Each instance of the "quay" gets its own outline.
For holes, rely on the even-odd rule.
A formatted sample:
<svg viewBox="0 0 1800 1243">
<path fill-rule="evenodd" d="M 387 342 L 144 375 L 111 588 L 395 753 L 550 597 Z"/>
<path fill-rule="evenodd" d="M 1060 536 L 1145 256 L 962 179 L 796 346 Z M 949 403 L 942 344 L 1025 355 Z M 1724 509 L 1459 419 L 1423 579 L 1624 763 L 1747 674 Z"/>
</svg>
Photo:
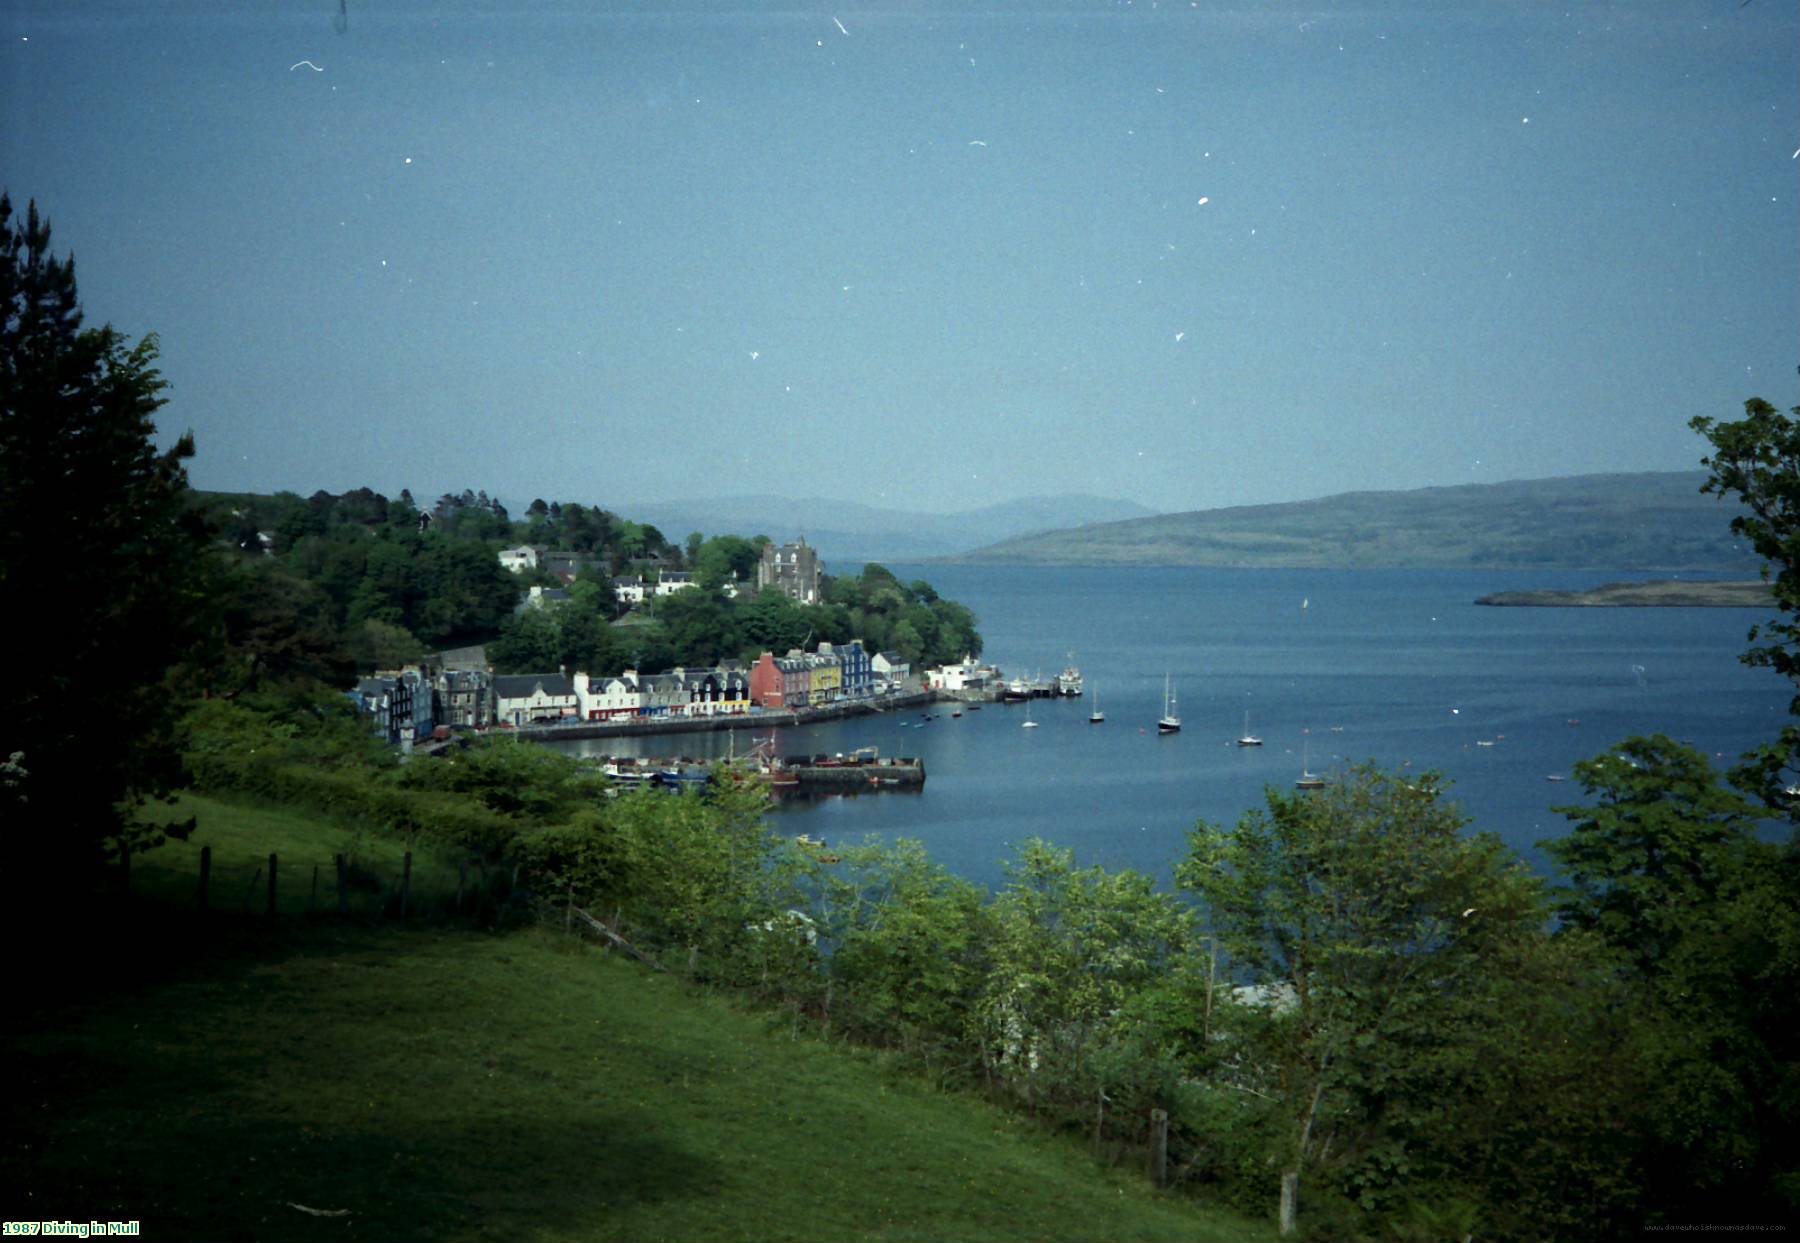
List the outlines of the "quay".
<svg viewBox="0 0 1800 1243">
<path fill-rule="evenodd" d="M 489 735 L 511 736 L 534 741 L 595 739 L 743 729 L 761 729 L 773 726 L 802 726 L 929 705 L 941 699 L 962 701 L 963 696 L 928 691 L 885 696 L 878 699 L 847 701 L 806 709 L 760 710 L 737 714 L 710 716 L 674 716 L 612 722 L 571 720 L 567 722 L 495 727 L 484 732 Z M 428 749 L 422 743 L 417 749 Z"/>
</svg>

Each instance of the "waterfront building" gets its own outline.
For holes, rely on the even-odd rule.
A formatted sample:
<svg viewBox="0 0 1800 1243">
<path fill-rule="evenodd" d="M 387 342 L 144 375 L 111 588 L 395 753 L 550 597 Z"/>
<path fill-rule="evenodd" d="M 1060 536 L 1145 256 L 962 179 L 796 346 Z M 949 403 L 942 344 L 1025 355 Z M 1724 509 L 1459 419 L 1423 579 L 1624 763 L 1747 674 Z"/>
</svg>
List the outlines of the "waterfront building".
<svg viewBox="0 0 1800 1243">
<path fill-rule="evenodd" d="M 493 682 L 497 723 L 517 725 L 549 723 L 579 716 L 580 706 L 572 680 L 566 673 L 551 673 L 495 676 Z"/>
<path fill-rule="evenodd" d="M 481 728 L 493 723 L 493 710 L 491 679 L 487 671 L 480 669 L 446 669 L 438 672 L 433 680 L 434 714 L 437 723 L 457 728 Z"/>
<path fill-rule="evenodd" d="M 363 712 L 370 717 L 375 733 L 388 744 L 410 749 L 413 743 L 430 737 L 435 729 L 432 685 L 416 666 L 360 680 L 355 696 Z"/>
<path fill-rule="evenodd" d="M 950 691 L 986 691 L 997 686 L 1000 680 L 998 670 L 982 665 L 971 656 L 966 655 L 963 661 L 925 671 L 927 684 L 934 689 Z"/>
<path fill-rule="evenodd" d="M 572 679 L 577 693 L 579 716 L 586 721 L 630 720 L 640 714 L 642 699 L 636 671 L 628 670 L 614 677 L 592 678 L 586 673 L 577 672 Z"/>
<path fill-rule="evenodd" d="M 841 685 L 841 665 L 829 652 L 824 650 L 807 653 L 794 649 L 788 653 L 789 659 L 801 662 L 807 671 L 806 701 L 809 705 L 816 706 L 831 702 L 839 697 Z"/>
<path fill-rule="evenodd" d="M 897 652 L 884 651 L 873 655 L 871 662 L 873 672 L 877 678 L 885 679 L 893 689 L 898 689 L 911 675 L 911 664 Z"/>
<path fill-rule="evenodd" d="M 687 706 L 687 687 L 684 679 L 677 674 L 663 673 L 638 676 L 642 694 L 640 716 L 650 719 L 658 719 L 685 714 Z"/>
<path fill-rule="evenodd" d="M 818 651 L 835 657 L 839 663 L 841 694 L 847 698 L 864 698 L 872 694 L 875 676 L 870 655 L 863 646 L 859 638 L 843 644 L 819 643 Z"/>
<path fill-rule="evenodd" d="M 804 661 L 793 656 L 777 657 L 765 650 L 749 671 L 750 700 L 755 706 L 776 709 L 806 707 L 810 701 L 809 685 L 811 672 Z"/>
</svg>

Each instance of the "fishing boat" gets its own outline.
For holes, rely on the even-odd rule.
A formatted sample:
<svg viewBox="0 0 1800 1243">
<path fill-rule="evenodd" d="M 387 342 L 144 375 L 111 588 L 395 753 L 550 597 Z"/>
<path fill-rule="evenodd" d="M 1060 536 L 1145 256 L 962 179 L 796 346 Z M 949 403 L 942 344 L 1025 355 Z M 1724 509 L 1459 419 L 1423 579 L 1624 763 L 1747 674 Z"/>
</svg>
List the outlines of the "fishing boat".
<svg viewBox="0 0 1800 1243">
<path fill-rule="evenodd" d="M 1179 732 L 1181 724 L 1177 709 L 1176 699 L 1169 676 L 1165 674 L 1165 703 L 1164 712 L 1157 724 L 1159 734 L 1171 734 Z"/>
<path fill-rule="evenodd" d="M 1259 737 L 1252 735 L 1250 731 L 1248 716 L 1248 710 L 1245 711 L 1243 733 L 1237 741 L 1238 747 L 1259 747 L 1263 745 L 1263 740 Z"/>
<path fill-rule="evenodd" d="M 1090 724 L 1104 723 L 1105 715 L 1098 705 L 1097 694 L 1090 692 L 1091 710 L 1088 720 Z"/>
</svg>

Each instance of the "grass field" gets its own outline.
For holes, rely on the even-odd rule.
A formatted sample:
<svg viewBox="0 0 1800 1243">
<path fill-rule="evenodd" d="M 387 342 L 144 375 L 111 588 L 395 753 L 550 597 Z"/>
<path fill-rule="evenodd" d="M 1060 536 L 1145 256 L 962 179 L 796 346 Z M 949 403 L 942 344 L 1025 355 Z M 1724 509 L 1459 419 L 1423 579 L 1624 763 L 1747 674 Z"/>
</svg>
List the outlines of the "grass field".
<svg viewBox="0 0 1800 1243">
<path fill-rule="evenodd" d="M 211 846 L 211 907 L 222 912 L 265 912 L 268 855 L 278 855 L 278 911 L 285 915 L 338 909 L 335 855 L 345 854 L 352 867 L 345 900 L 352 913 L 375 914 L 392 904 L 399 891 L 408 845 L 395 837 L 355 829 L 341 822 L 292 808 L 226 801 L 187 793 L 172 807 L 155 807 L 143 815 L 146 821 L 166 823 L 197 817 L 197 828 L 186 841 L 171 840 L 134 858 L 130 885 L 138 895 L 179 907 L 195 906 L 202 848 Z M 414 912 L 426 912 L 453 899 L 460 877 L 459 860 L 423 844 L 414 844 L 410 900 Z M 478 871 L 467 874 L 471 887 L 484 879 Z"/>
<path fill-rule="evenodd" d="M 5 1144 L 0 1149 L 7 1220 L 140 1220 L 143 1239 L 906 1240 L 1251 1240 L 1271 1236 L 1266 1227 L 1152 1191 L 1139 1169 L 1100 1170 L 1079 1147 L 974 1099 L 938 1093 L 885 1066 L 878 1056 L 825 1043 L 781 1018 L 746 1011 L 551 932 L 488 933 L 447 927 L 196 915 L 142 898 L 87 941 L 59 932 L 57 954 L 85 956 L 90 968 L 12 1010 L 6 1043 L 9 1085 Z M 203 801 L 193 804 L 217 851 L 236 841 L 249 858 L 286 834 L 297 853 L 307 837 L 340 831 L 281 812 L 257 835 L 263 812 Z"/>
</svg>

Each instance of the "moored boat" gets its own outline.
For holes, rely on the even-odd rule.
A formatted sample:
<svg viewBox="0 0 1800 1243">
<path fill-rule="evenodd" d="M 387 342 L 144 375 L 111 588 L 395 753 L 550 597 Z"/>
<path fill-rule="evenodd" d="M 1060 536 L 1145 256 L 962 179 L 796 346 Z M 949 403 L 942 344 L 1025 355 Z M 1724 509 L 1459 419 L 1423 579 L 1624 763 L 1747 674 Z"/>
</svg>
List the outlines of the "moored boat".
<svg viewBox="0 0 1800 1243">
<path fill-rule="evenodd" d="M 1165 701 L 1164 712 L 1157 724 L 1158 734 L 1172 734 L 1180 731 L 1181 723 L 1177 708 L 1177 704 L 1170 677 L 1165 674 Z"/>
</svg>

